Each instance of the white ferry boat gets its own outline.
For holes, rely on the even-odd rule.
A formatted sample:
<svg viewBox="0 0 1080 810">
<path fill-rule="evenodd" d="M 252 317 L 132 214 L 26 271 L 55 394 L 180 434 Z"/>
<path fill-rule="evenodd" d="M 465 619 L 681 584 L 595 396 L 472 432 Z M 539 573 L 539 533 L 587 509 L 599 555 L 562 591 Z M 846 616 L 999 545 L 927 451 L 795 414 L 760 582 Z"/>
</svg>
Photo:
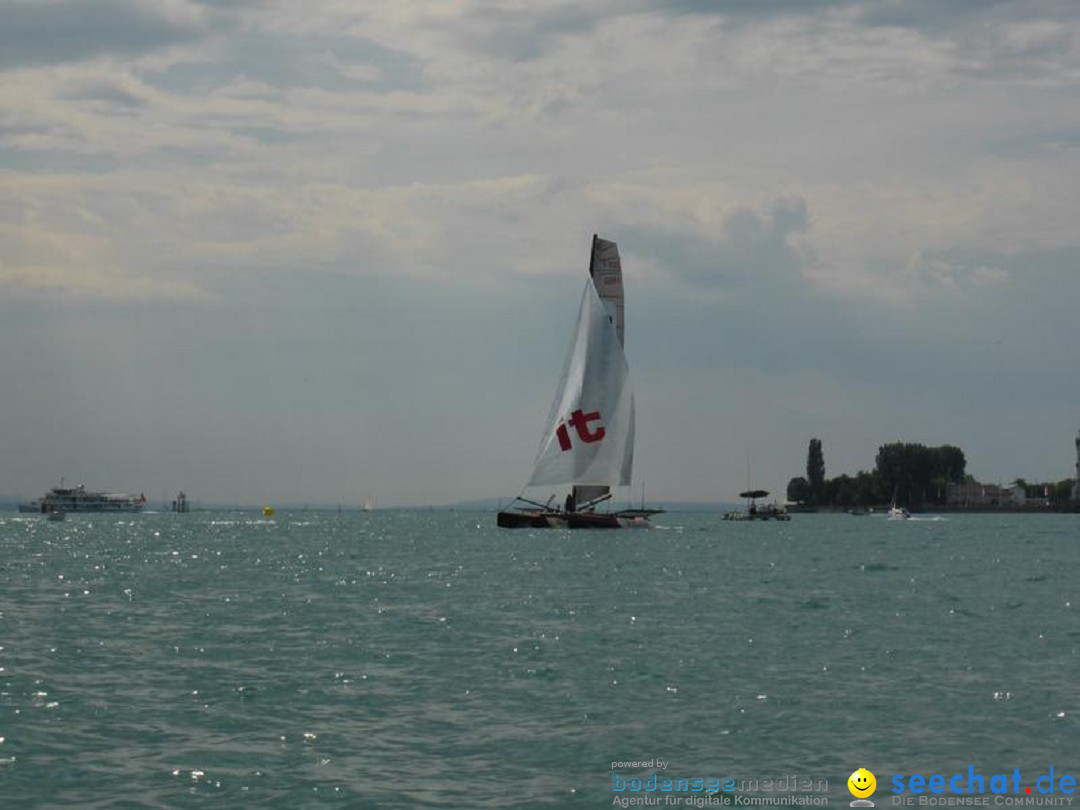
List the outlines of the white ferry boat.
<svg viewBox="0 0 1080 810">
<path fill-rule="evenodd" d="M 81 512 L 141 512 L 146 504 L 145 495 L 136 496 L 120 493 L 111 493 L 88 491 L 83 484 L 72 488 L 65 488 L 62 481 L 61 486 L 52 488 L 45 496 L 32 501 L 19 504 L 19 512 L 49 513 L 58 512 L 72 513 Z"/>
</svg>

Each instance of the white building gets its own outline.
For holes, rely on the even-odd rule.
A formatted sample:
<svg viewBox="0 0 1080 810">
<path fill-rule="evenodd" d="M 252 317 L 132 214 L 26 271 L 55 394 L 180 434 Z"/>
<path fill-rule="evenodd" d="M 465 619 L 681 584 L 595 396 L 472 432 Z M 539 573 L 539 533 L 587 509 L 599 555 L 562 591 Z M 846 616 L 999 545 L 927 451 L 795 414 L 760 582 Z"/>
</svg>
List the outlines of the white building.
<svg viewBox="0 0 1080 810">
<path fill-rule="evenodd" d="M 1002 499 L 1002 503 L 1007 503 L 1016 506 L 1024 506 L 1027 504 L 1026 487 L 1017 481 L 1015 481 L 1001 490 Z"/>
</svg>

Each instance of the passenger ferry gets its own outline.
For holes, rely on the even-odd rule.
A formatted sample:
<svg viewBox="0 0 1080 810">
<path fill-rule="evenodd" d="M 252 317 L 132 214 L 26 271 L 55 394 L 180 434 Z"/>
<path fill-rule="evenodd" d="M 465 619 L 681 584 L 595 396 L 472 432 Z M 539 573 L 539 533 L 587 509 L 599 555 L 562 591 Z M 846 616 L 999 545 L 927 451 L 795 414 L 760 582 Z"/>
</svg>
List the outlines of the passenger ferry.
<svg viewBox="0 0 1080 810">
<path fill-rule="evenodd" d="M 61 480 L 61 485 L 50 490 L 44 497 L 20 504 L 18 508 L 20 512 L 48 513 L 57 512 L 141 512 L 146 504 L 145 495 L 136 496 L 120 493 L 110 493 L 90 491 L 81 484 L 73 488 L 65 488 Z"/>
</svg>

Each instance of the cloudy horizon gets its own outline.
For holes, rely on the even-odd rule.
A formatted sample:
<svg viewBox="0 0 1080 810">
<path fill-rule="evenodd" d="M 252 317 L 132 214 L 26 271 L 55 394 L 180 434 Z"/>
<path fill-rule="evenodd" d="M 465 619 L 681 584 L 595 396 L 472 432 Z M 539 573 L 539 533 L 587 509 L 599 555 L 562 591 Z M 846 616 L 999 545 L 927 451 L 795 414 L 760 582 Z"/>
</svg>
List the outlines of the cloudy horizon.
<svg viewBox="0 0 1080 810">
<path fill-rule="evenodd" d="M 593 232 L 619 243 L 627 285 L 627 352 L 638 405 L 635 485 L 655 500 L 730 501 L 751 481 L 782 496 L 789 478 L 804 474 L 809 438 L 821 438 L 828 477 L 872 468 L 878 447 L 893 441 L 959 445 L 980 481 L 1061 480 L 1075 475 L 1080 383 L 1069 358 L 1078 336 L 1080 97 L 1080 7 L 1067 2 L 601 0 L 591 4 L 449 0 L 422 4 L 216 0 L 37 0 L 0 4 L 0 66 L 8 88 L 0 100 L 0 414 L 8 430 L 0 493 L 34 497 L 60 480 L 169 498 L 182 488 L 198 502 L 426 505 L 517 494 L 527 479 L 572 328 Z"/>
</svg>

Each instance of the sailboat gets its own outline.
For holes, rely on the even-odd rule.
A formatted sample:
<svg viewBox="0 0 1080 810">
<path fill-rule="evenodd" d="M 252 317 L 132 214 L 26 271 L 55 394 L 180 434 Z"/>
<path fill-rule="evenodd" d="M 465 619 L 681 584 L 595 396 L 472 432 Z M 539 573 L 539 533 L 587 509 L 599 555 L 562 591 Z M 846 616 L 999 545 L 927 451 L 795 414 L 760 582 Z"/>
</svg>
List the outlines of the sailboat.
<svg viewBox="0 0 1080 810">
<path fill-rule="evenodd" d="M 899 487 L 898 484 L 894 491 L 894 496 L 891 507 L 887 514 L 887 520 L 906 520 L 910 518 L 910 512 L 905 508 L 897 505 L 897 499 Z"/>
<path fill-rule="evenodd" d="M 633 462 L 634 434 L 634 403 L 623 346 L 624 328 L 624 300 L 621 265 L 616 243 L 593 235 L 589 277 L 585 284 L 575 331 L 530 478 L 524 490 L 507 509 L 498 511 L 497 525 L 506 528 L 619 528 L 624 526 L 647 525 L 648 517 L 664 510 L 644 508 L 605 511 L 598 508 L 612 499 L 611 487 L 630 485 Z M 538 487 L 570 487 L 562 502 L 555 493 L 544 502 L 525 497 L 525 493 Z"/>
<path fill-rule="evenodd" d="M 895 501 L 887 513 L 887 520 L 906 520 L 910 518 L 910 513 L 906 508 L 897 506 Z"/>
</svg>

